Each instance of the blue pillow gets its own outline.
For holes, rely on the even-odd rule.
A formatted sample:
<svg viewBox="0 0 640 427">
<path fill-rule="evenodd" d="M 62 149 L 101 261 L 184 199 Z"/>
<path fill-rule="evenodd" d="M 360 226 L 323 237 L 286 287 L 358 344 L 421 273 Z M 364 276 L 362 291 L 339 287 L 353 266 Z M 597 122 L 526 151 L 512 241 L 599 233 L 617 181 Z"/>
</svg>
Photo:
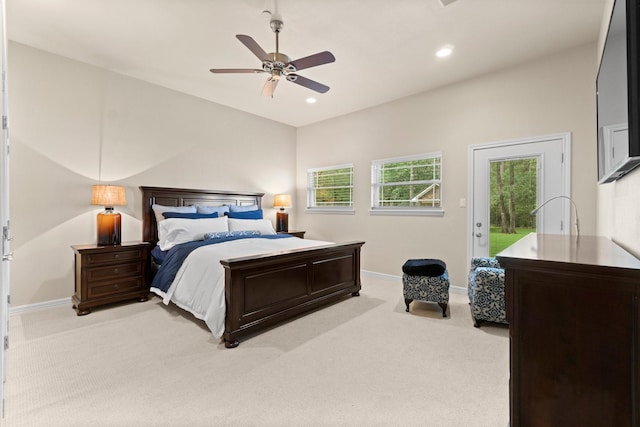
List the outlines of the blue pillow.
<svg viewBox="0 0 640 427">
<path fill-rule="evenodd" d="M 241 212 L 254 211 L 259 209 L 258 205 L 253 204 L 255 205 L 229 205 L 229 208 L 230 212 Z"/>
<path fill-rule="evenodd" d="M 256 210 L 241 212 L 237 212 L 231 211 L 227 214 L 229 218 L 242 219 L 263 219 L 263 211 L 260 209 Z"/>
<path fill-rule="evenodd" d="M 195 213 L 169 212 L 163 212 L 162 214 L 165 219 L 172 218 L 194 219 L 213 218 L 217 218 L 219 213 L 215 212 L 209 214 Z"/>
<path fill-rule="evenodd" d="M 203 206 L 197 205 L 197 213 L 202 214 L 210 214 L 215 212 L 218 213 L 218 216 L 221 217 L 227 213 L 229 212 L 229 206 L 224 205 L 222 206 Z"/>
</svg>

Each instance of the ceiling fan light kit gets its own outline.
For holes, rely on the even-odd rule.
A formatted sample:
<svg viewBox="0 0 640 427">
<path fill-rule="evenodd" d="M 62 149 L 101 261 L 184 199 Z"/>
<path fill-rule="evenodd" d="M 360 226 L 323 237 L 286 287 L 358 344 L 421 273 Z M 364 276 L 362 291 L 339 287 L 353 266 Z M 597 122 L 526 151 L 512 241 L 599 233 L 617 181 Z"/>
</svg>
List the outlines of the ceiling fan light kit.
<svg viewBox="0 0 640 427">
<path fill-rule="evenodd" d="M 276 52 L 266 53 L 254 39 L 247 35 L 237 34 L 236 38 L 248 48 L 262 63 L 262 69 L 209 69 L 213 73 L 267 73 L 269 76 L 262 90 L 262 95 L 272 97 L 278 83 L 283 76 L 288 81 L 292 82 L 320 93 L 326 93 L 330 88 L 325 85 L 297 74 L 297 71 L 321 65 L 328 63 L 335 62 L 335 58 L 331 52 L 327 51 L 320 52 L 315 54 L 292 61 L 289 56 L 279 51 L 279 35 L 284 25 L 282 20 L 278 14 L 273 14 L 270 22 L 270 26 L 276 37 Z"/>
</svg>

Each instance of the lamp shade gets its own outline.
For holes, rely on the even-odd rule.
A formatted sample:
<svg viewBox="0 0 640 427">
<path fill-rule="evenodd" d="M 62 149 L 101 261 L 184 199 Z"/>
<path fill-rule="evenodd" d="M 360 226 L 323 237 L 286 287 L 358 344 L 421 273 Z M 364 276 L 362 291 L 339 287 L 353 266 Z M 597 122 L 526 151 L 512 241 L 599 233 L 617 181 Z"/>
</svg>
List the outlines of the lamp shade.
<svg viewBox="0 0 640 427">
<path fill-rule="evenodd" d="M 100 205 L 108 207 L 127 205 L 125 189 L 123 186 L 102 185 L 93 185 L 91 204 L 94 205 Z"/>
<path fill-rule="evenodd" d="M 288 194 L 276 194 L 274 197 L 274 207 L 285 208 L 291 207 L 291 196 Z"/>
</svg>

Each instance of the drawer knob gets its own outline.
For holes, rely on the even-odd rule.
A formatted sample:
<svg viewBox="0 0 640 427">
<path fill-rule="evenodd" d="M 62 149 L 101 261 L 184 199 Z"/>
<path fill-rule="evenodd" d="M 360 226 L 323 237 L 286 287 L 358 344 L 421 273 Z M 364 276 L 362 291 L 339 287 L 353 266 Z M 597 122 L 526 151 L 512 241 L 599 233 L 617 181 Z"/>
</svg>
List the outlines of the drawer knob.
<svg viewBox="0 0 640 427">
<path fill-rule="evenodd" d="M 115 289 L 119 289 L 119 285 L 118 284 L 114 284 L 113 287 Z"/>
<path fill-rule="evenodd" d="M 119 254 L 115 254 L 114 256 L 115 258 L 119 258 L 121 256 Z"/>
<path fill-rule="evenodd" d="M 114 268 L 114 273 L 118 273 L 119 271 L 119 269 L 118 268 Z"/>
</svg>

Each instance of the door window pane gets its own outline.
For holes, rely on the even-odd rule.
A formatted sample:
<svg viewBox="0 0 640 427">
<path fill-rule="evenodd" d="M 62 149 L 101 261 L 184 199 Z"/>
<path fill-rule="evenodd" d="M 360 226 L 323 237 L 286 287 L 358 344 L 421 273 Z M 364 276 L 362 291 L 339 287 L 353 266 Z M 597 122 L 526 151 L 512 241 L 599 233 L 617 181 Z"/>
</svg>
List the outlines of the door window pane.
<svg viewBox="0 0 640 427">
<path fill-rule="evenodd" d="M 513 160 L 491 161 L 490 184 L 490 256 L 492 257 L 531 232 L 536 232 L 536 218 L 529 213 L 536 207 L 537 193 L 537 173 L 538 167 L 536 158 L 526 158 Z"/>
</svg>

